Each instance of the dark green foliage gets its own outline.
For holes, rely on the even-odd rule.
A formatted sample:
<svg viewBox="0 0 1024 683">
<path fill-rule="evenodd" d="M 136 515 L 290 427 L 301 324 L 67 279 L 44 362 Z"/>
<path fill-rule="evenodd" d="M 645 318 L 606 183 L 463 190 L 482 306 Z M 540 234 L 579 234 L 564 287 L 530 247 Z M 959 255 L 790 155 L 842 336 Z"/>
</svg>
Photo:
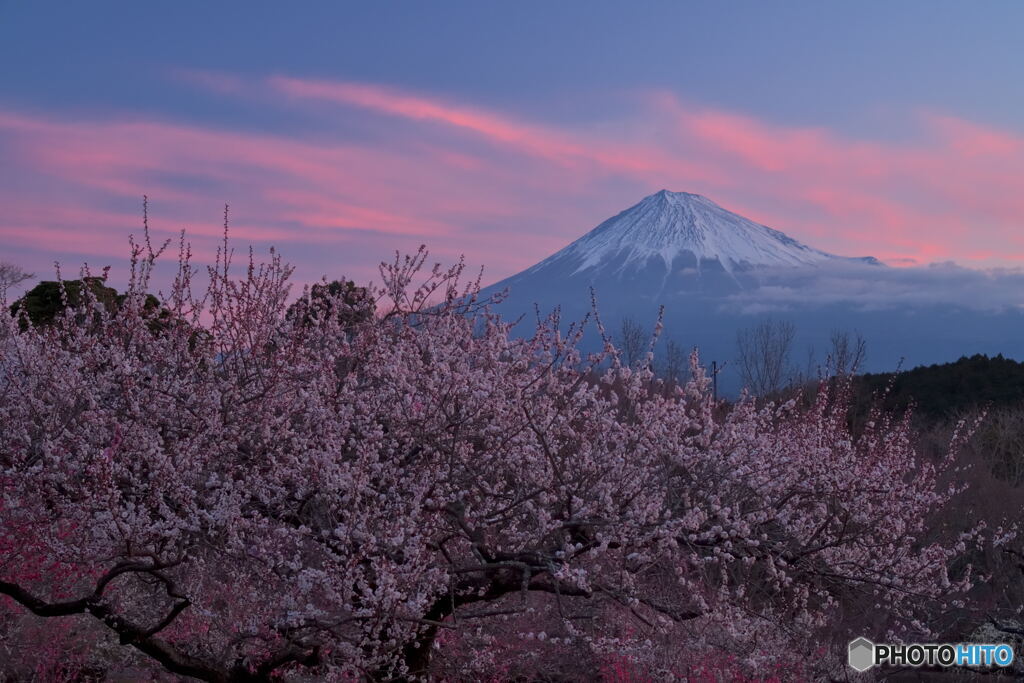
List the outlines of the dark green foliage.
<svg viewBox="0 0 1024 683">
<path fill-rule="evenodd" d="M 52 324 L 57 316 L 65 309 L 65 303 L 73 309 L 82 307 L 86 302 L 85 287 L 96 302 L 102 304 L 107 311 L 112 313 L 121 308 L 127 298 L 127 294 L 118 294 L 116 290 L 105 285 L 102 277 L 91 276 L 80 280 L 56 281 L 42 281 L 14 303 L 10 309 L 12 315 L 21 316 L 23 311 L 27 319 L 22 318 L 20 327 L 24 330 L 28 323 L 37 326 L 44 326 Z M 155 333 L 165 328 L 170 317 L 170 312 L 162 308 L 158 299 L 147 293 L 143 307 L 144 312 L 152 316 L 151 328 Z"/>
<path fill-rule="evenodd" d="M 304 326 L 316 325 L 325 315 L 336 314 L 343 328 L 370 320 L 374 311 L 372 296 L 366 288 L 357 286 L 352 280 L 335 280 L 329 283 L 313 285 L 308 295 L 294 302 L 288 309 L 286 315 L 289 320 L 299 317 Z"/>
<path fill-rule="evenodd" d="M 963 357 L 952 363 L 923 366 L 899 373 L 866 374 L 857 379 L 856 387 L 859 399 L 866 402 L 892 382 L 892 389 L 885 398 L 885 408 L 905 410 L 912 401 L 915 405 L 915 413 L 925 418 L 938 420 L 953 417 L 969 410 L 991 406 L 995 408 L 1024 405 L 1024 364 L 998 355 L 993 357 L 977 354 L 970 357 Z"/>
<path fill-rule="evenodd" d="M 87 286 L 93 297 L 109 311 L 115 310 L 121 301 L 115 289 L 105 286 L 102 277 L 87 277 L 81 280 L 58 281 L 42 281 L 14 303 L 11 307 L 11 314 L 20 316 L 24 312 L 29 322 L 35 326 L 52 324 L 57 315 L 65 309 L 64 296 L 69 307 L 77 308 L 85 303 L 84 288 Z M 23 320 L 22 327 L 26 326 Z"/>
</svg>

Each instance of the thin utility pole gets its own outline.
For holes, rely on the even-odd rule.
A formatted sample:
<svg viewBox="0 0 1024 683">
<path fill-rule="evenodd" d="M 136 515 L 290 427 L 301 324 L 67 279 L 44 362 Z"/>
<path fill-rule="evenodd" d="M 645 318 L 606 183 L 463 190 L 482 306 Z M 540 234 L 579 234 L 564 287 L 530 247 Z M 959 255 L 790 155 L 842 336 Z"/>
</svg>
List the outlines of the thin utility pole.
<svg viewBox="0 0 1024 683">
<path fill-rule="evenodd" d="M 717 367 L 717 361 L 712 360 L 712 365 L 713 389 L 713 397 L 716 404 L 717 402 L 717 376 L 718 372 Z"/>
</svg>

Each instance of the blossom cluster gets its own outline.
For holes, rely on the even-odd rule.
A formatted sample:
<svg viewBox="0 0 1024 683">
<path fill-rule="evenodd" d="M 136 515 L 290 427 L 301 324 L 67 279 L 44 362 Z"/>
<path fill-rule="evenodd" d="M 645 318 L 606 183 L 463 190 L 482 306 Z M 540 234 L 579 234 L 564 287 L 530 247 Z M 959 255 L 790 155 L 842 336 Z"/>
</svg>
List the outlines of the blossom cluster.
<svg viewBox="0 0 1024 683">
<path fill-rule="evenodd" d="M 787 633 L 820 633 L 852 615 L 872 611 L 892 633 L 927 629 L 927 615 L 972 587 L 970 571 L 949 572 L 973 535 L 946 544 L 927 537 L 928 519 L 957 492 L 941 483 L 943 465 L 919 457 L 906 424 L 877 413 L 861 433 L 850 433 L 844 383 L 824 383 L 809 406 L 717 402 L 695 354 L 686 384 L 667 387 L 644 362 L 629 367 L 610 343 L 599 354 L 580 351 L 581 330 L 550 317 L 525 336 L 476 298 L 477 284 L 460 285 L 462 267 L 425 269 L 425 251 L 381 266 L 382 284 L 359 298 L 302 295 L 307 315 L 288 315 L 290 270 L 277 257 L 234 278 L 226 246 L 200 295 L 192 293 L 193 270 L 184 249 L 173 289 L 156 312 L 144 302 L 156 253 L 139 246 L 124 306 L 86 316 L 70 310 L 45 327 L 0 320 L 0 593 L 8 606 L 39 618 L 90 615 L 141 657 L 174 673 L 209 681 L 264 680 L 293 673 L 333 680 L 426 676 L 436 667 L 469 666 L 467 649 L 487 644 L 491 671 L 510 671 L 512 651 L 565 646 L 593 653 L 598 670 L 627 665 L 684 677 L 713 660 L 756 666 L 776 659 Z"/>
</svg>

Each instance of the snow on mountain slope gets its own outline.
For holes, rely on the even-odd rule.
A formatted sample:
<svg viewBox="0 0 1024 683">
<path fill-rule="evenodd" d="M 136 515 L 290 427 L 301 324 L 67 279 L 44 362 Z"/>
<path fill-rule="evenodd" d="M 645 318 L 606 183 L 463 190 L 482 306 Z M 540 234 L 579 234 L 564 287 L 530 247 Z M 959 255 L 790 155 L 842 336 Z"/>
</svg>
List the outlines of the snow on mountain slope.
<svg viewBox="0 0 1024 683">
<path fill-rule="evenodd" d="M 762 266 L 805 266 L 842 258 L 807 246 L 778 231 L 756 223 L 729 211 L 701 195 L 663 190 L 645 198 L 639 203 L 602 223 L 584 236 L 521 274 L 527 274 L 555 267 L 566 275 L 577 275 L 595 269 L 599 271 L 613 264 L 617 271 L 649 267 L 651 258 L 660 259 L 669 271 L 679 258 L 684 257 L 699 271 L 704 262 L 717 262 L 728 274 L 737 269 Z"/>
<path fill-rule="evenodd" d="M 667 304 L 696 296 L 721 298 L 760 287 L 765 269 L 814 269 L 842 263 L 881 265 L 872 257 L 852 258 L 837 256 L 809 247 L 782 233 L 742 217 L 697 194 L 661 190 L 606 221 L 556 253 L 529 268 L 483 290 L 486 296 L 508 288 L 510 297 L 503 310 L 529 310 L 535 303 L 548 307 L 559 306 L 565 309 L 589 306 L 591 288 L 598 293 L 606 309 L 658 302 Z"/>
</svg>

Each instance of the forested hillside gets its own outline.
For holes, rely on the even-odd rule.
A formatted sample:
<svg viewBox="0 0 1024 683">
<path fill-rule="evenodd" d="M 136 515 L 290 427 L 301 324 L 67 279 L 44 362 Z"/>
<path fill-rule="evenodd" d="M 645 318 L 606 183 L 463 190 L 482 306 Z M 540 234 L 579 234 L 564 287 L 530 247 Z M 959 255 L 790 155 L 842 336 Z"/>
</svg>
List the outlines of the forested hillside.
<svg viewBox="0 0 1024 683">
<path fill-rule="evenodd" d="M 871 396 L 892 385 L 884 399 L 888 408 L 904 409 L 913 403 L 919 416 L 934 419 L 947 418 L 972 409 L 1013 407 L 1024 404 L 1024 363 L 998 355 L 994 357 L 978 354 L 961 358 L 955 362 L 918 367 L 898 373 L 864 374 L 857 382 L 860 398 L 869 403 Z"/>
</svg>

